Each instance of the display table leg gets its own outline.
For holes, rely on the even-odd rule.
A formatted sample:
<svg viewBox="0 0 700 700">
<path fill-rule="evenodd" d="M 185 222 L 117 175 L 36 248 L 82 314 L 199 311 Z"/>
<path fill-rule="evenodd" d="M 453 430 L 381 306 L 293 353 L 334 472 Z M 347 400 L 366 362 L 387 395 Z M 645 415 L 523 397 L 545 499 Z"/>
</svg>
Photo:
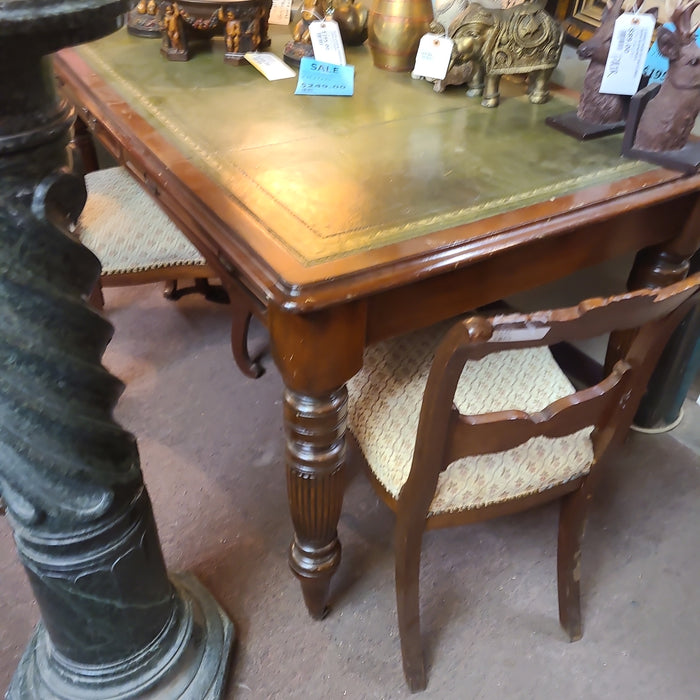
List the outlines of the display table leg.
<svg viewBox="0 0 700 700">
<path fill-rule="evenodd" d="M 330 580 L 340 563 L 341 548 L 336 529 L 341 510 L 344 490 L 343 469 L 345 454 L 345 433 L 347 410 L 347 390 L 343 388 L 324 397 L 313 397 L 286 390 L 284 397 L 284 417 L 285 427 L 288 495 L 295 535 L 290 548 L 290 567 L 301 583 L 305 602 L 312 617 L 319 620 L 325 616 Z"/>
<path fill-rule="evenodd" d="M 307 314 L 292 313 L 275 306 L 269 307 L 268 318 L 272 354 L 285 383 L 284 400 L 284 417 L 288 497 L 294 531 L 289 557 L 290 568 L 300 581 L 305 602 L 311 616 L 318 620 L 326 616 L 330 581 L 341 562 L 341 546 L 337 531 L 345 487 L 344 466 L 346 449 L 347 395 L 345 384 L 362 366 L 367 311 L 363 303 L 355 302 Z"/>
<path fill-rule="evenodd" d="M 648 388 L 635 417 L 634 424 L 637 428 L 654 432 L 662 432 L 670 429 L 679 423 L 682 417 L 682 405 L 695 376 L 700 370 L 700 308 L 695 307 L 687 316 L 671 337 L 650 380 Z M 689 273 L 694 273 L 700 271 L 700 252 L 691 257 Z"/>
<path fill-rule="evenodd" d="M 697 197 L 682 228 L 675 237 L 665 244 L 639 251 L 635 259 L 627 284 L 629 290 L 667 286 L 686 277 L 690 269 L 690 262 L 700 247 L 700 197 Z M 608 373 L 616 361 L 623 356 L 632 339 L 633 333 L 624 331 L 611 334 L 605 361 L 605 369 Z M 646 400 L 642 399 L 642 407 Z"/>
</svg>

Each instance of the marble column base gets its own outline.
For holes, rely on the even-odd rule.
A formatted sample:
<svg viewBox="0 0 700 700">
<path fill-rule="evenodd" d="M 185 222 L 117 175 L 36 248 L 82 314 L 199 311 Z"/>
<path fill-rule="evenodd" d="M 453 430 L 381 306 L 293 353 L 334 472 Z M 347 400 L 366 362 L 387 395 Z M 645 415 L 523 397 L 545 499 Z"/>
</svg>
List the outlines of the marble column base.
<svg viewBox="0 0 700 700">
<path fill-rule="evenodd" d="M 56 652 L 43 625 L 39 623 L 21 660 L 6 696 L 7 700 L 127 700 L 132 697 L 147 700 L 217 700 L 222 697 L 235 638 L 234 626 L 220 606 L 194 576 L 184 573 L 170 575 L 177 601 L 173 614 L 162 632 L 148 647 L 132 657 L 113 664 L 97 665 L 76 665 Z"/>
</svg>

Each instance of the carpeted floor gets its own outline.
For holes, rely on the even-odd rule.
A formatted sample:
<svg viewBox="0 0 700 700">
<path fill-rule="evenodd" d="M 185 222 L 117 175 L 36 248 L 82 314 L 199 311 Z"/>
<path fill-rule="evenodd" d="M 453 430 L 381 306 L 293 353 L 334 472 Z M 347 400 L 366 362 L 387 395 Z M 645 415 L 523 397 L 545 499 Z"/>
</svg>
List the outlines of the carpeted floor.
<svg viewBox="0 0 700 700">
<path fill-rule="evenodd" d="M 402 674 L 395 612 L 391 542 L 392 514 L 379 502 L 362 474 L 352 472 L 340 524 L 344 558 L 332 588 L 332 609 L 326 620 L 315 622 L 306 615 L 298 585 L 287 568 L 286 555 L 291 533 L 282 462 L 281 381 L 268 357 L 266 375 L 255 381 L 240 376 L 230 358 L 228 310 L 191 296 L 176 303 L 164 301 L 157 286 L 106 291 L 107 311 L 117 330 L 104 358 L 108 368 L 127 383 L 116 417 L 138 437 L 144 475 L 153 504 L 168 569 L 193 571 L 227 610 L 236 625 L 238 644 L 231 670 L 226 698 L 408 698 Z M 670 433 L 654 436 L 631 434 L 619 459 L 604 477 L 591 516 L 583 553 L 582 578 L 585 631 L 582 641 L 570 645 L 558 625 L 555 580 L 556 510 L 554 506 L 465 528 L 428 533 L 425 538 L 422 577 L 422 618 L 429 682 L 424 698 L 485 699 L 534 698 L 672 700 L 697 699 L 700 682 L 700 557 L 700 406 L 687 400 L 684 424 Z M 39 614 L 16 556 L 8 522 L 0 518 L 0 689 L 6 688 Z M 252 343 L 264 344 L 263 331 L 254 327 Z"/>
</svg>

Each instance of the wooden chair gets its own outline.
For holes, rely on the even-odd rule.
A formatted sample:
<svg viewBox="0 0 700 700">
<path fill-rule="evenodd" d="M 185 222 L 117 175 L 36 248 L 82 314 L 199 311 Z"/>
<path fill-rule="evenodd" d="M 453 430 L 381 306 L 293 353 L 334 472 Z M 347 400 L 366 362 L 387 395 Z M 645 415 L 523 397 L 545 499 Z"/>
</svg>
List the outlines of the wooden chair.
<svg viewBox="0 0 700 700">
<path fill-rule="evenodd" d="M 78 223 L 80 240 L 97 255 L 102 264 L 100 287 L 136 285 L 162 281 L 168 282 L 165 293 L 168 298 L 178 298 L 177 280 L 206 280 L 217 276 L 208 266 L 202 255 L 130 175 L 124 167 L 116 166 L 90 172 L 85 175 L 88 198 Z M 96 296 L 97 303 L 101 308 L 105 302 L 99 289 Z"/>
<path fill-rule="evenodd" d="M 247 347 L 248 328 L 253 312 L 247 301 L 232 289 L 226 291 L 222 286 L 211 284 L 209 280 L 217 277 L 216 272 L 208 266 L 203 256 L 135 180 L 124 167 L 116 166 L 85 173 L 85 179 L 88 193 L 87 201 L 78 221 L 77 232 L 83 244 L 92 250 L 102 263 L 101 278 L 92 295 L 92 301 L 100 310 L 105 305 L 101 287 L 135 285 L 164 281 L 166 298 L 177 299 L 188 293 L 196 292 L 217 303 L 230 303 L 233 317 L 231 338 L 234 360 L 243 373 L 252 378 L 260 376 L 263 370 L 258 357 L 251 359 Z M 191 280 L 190 286 L 178 287 L 180 281 Z"/>
<path fill-rule="evenodd" d="M 419 606 L 419 571 L 423 530 L 469 523 L 534 507 L 553 499 L 561 499 L 558 542 L 559 620 L 572 641 L 582 637 L 579 591 L 579 559 L 587 508 L 604 462 L 626 434 L 656 362 L 673 328 L 700 298 L 700 274 L 661 290 L 645 290 L 605 299 L 591 299 L 575 307 L 535 313 L 472 317 L 452 325 L 442 341 L 435 327 L 377 344 L 367 350 L 363 369 L 349 383 L 348 422 L 369 467 L 371 479 L 386 503 L 396 512 L 395 548 L 397 608 L 405 677 L 412 691 L 425 689 L 426 681 L 420 637 Z M 600 383 L 577 392 L 556 364 L 547 346 L 620 330 L 634 330 L 628 350 Z"/>
</svg>

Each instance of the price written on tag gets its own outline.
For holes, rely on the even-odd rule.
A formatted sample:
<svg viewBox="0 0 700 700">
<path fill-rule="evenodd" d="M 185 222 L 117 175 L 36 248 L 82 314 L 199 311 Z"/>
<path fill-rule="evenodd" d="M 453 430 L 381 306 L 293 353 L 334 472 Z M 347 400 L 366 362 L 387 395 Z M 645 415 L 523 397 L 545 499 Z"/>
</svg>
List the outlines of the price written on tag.
<svg viewBox="0 0 700 700">
<path fill-rule="evenodd" d="M 296 76 L 296 72 L 274 54 L 263 52 L 249 52 L 245 54 L 246 60 L 250 63 L 270 81 L 288 78 Z"/>
<path fill-rule="evenodd" d="M 436 80 L 443 80 L 447 72 L 454 42 L 451 38 L 430 33 L 426 33 L 421 39 L 419 45 L 414 68 L 412 74 L 415 77 L 423 77 Z"/>
<path fill-rule="evenodd" d="M 314 57 L 319 61 L 340 65 L 346 65 L 346 58 L 338 24 L 333 20 L 312 21 L 309 26 L 309 32 L 314 53 Z"/>
<path fill-rule="evenodd" d="M 652 46 L 648 53 L 643 71 L 643 75 L 648 77 L 650 83 L 655 82 L 662 83 L 666 76 L 669 65 L 669 59 L 661 54 L 658 45 L 657 39 Z M 676 26 L 670 22 L 662 25 L 674 32 Z M 695 33 L 695 41 L 700 47 L 700 28 Z"/>
<path fill-rule="evenodd" d="M 292 0 L 272 0 L 272 3 L 269 16 L 269 23 L 277 25 L 288 25 L 290 21 L 292 4 Z"/>
<path fill-rule="evenodd" d="M 298 83 L 295 91 L 296 95 L 318 95 L 351 96 L 354 91 L 354 66 L 340 65 L 322 62 L 310 57 L 303 57 L 300 62 L 300 69 Z"/>
<path fill-rule="evenodd" d="M 609 94 L 632 95 L 637 92 L 650 44 L 655 24 L 655 18 L 648 14 L 642 14 L 622 13 L 615 22 L 610 48 L 599 92 Z"/>
</svg>

